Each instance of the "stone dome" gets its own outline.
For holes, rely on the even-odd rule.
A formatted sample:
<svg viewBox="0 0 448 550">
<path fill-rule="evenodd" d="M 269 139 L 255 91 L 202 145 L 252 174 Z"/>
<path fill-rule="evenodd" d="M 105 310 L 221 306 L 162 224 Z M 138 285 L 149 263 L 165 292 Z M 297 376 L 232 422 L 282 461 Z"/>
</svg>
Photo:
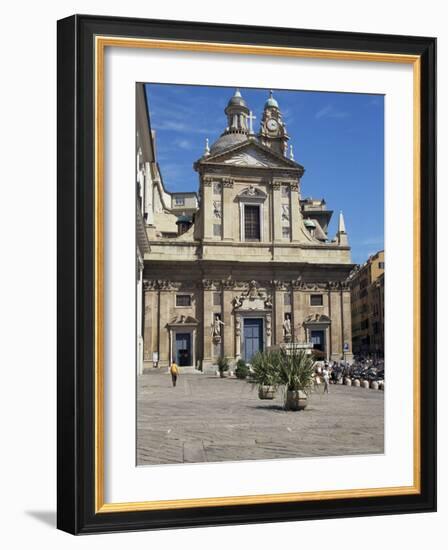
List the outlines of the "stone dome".
<svg viewBox="0 0 448 550">
<path fill-rule="evenodd" d="M 214 142 L 210 148 L 210 154 L 214 155 L 221 152 L 233 147 L 249 139 L 246 133 L 228 133 L 222 135 Z"/>
<path fill-rule="evenodd" d="M 230 99 L 228 103 L 227 107 L 231 107 L 238 106 L 242 107 L 247 108 L 247 105 L 240 92 L 238 88 Z"/>
<path fill-rule="evenodd" d="M 274 97 L 273 98 L 273 93 L 271 89 L 270 94 L 270 95 L 268 99 L 265 104 L 265 108 L 272 107 L 279 109 L 279 107 L 278 103 Z"/>
</svg>

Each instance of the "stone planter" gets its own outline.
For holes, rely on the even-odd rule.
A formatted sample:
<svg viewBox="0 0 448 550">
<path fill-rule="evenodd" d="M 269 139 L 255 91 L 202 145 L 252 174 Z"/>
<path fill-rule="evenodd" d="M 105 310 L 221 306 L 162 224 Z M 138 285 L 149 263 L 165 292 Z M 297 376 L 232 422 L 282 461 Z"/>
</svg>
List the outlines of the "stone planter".
<svg viewBox="0 0 448 550">
<path fill-rule="evenodd" d="M 351 378 L 347 377 L 344 379 L 344 383 L 346 386 L 350 386 L 352 385 L 352 381 Z"/>
<path fill-rule="evenodd" d="M 271 400 L 275 398 L 276 391 L 275 387 L 271 386 L 259 386 L 258 391 L 258 395 L 259 399 L 267 400 Z"/>
<path fill-rule="evenodd" d="M 285 410 L 292 410 L 296 411 L 305 409 L 307 405 L 307 395 L 303 391 L 300 390 L 296 391 L 287 391 L 286 393 Z"/>
<path fill-rule="evenodd" d="M 380 389 L 379 388 L 379 385 L 377 381 L 372 381 L 370 384 L 370 388 L 376 390 Z"/>
<path fill-rule="evenodd" d="M 363 380 L 361 383 L 361 387 L 367 389 L 369 388 L 369 381 L 367 380 Z"/>
<path fill-rule="evenodd" d="M 360 387 L 361 384 L 359 379 L 354 379 L 352 385 L 355 387 Z"/>
</svg>

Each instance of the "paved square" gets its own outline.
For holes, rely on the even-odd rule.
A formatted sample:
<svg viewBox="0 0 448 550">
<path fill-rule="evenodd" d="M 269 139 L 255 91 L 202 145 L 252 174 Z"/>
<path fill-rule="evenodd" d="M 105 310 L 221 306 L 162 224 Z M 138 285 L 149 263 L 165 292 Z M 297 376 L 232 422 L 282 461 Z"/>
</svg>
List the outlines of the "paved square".
<svg viewBox="0 0 448 550">
<path fill-rule="evenodd" d="M 139 465 L 193 462 L 216 462 L 220 461 L 384 453 L 384 391 L 331 385 L 329 395 L 321 393 L 322 389 L 312 394 L 307 408 L 301 412 L 284 411 L 281 389 L 274 401 L 259 400 L 256 387 L 246 381 L 233 378 L 221 378 L 199 374 L 183 374 L 179 376 L 176 388 L 171 387 L 171 377 L 165 371 L 153 370 L 138 378 L 137 443 L 137 461 Z"/>
</svg>

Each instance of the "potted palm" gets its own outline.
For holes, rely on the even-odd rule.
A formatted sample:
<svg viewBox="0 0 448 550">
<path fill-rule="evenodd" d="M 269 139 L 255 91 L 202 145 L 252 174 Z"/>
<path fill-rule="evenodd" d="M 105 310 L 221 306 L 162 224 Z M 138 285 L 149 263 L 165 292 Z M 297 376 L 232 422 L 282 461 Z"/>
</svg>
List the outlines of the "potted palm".
<svg viewBox="0 0 448 550">
<path fill-rule="evenodd" d="M 265 399 L 272 400 L 275 396 L 278 384 L 278 376 L 279 352 L 275 351 L 266 351 L 264 352 L 259 352 L 252 357 L 251 364 L 251 371 L 249 376 L 250 380 L 258 386 L 258 395 L 260 399 Z"/>
<path fill-rule="evenodd" d="M 225 372 L 229 370 L 229 362 L 227 357 L 224 357 L 220 356 L 217 360 L 217 364 L 220 377 L 223 378 L 225 377 Z"/>
<path fill-rule="evenodd" d="M 311 391 L 313 385 L 314 363 L 312 356 L 308 355 L 305 350 L 293 350 L 288 351 L 282 350 L 278 368 L 278 383 L 285 386 L 285 410 L 302 410 L 307 406 L 308 396 Z"/>
</svg>

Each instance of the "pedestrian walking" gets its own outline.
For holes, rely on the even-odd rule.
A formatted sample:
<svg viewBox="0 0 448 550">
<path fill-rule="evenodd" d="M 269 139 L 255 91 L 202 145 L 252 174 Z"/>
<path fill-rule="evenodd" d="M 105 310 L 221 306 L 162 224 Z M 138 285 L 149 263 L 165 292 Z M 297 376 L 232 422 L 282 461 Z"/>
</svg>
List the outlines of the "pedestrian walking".
<svg viewBox="0 0 448 550">
<path fill-rule="evenodd" d="M 329 393 L 329 373 L 327 369 L 328 368 L 324 368 L 322 372 L 324 384 L 324 388 L 323 393 Z"/>
<path fill-rule="evenodd" d="M 177 365 L 175 361 L 173 361 L 170 368 L 170 372 L 172 380 L 172 383 L 173 387 L 176 387 L 177 379 L 179 374 L 179 370 Z"/>
</svg>

